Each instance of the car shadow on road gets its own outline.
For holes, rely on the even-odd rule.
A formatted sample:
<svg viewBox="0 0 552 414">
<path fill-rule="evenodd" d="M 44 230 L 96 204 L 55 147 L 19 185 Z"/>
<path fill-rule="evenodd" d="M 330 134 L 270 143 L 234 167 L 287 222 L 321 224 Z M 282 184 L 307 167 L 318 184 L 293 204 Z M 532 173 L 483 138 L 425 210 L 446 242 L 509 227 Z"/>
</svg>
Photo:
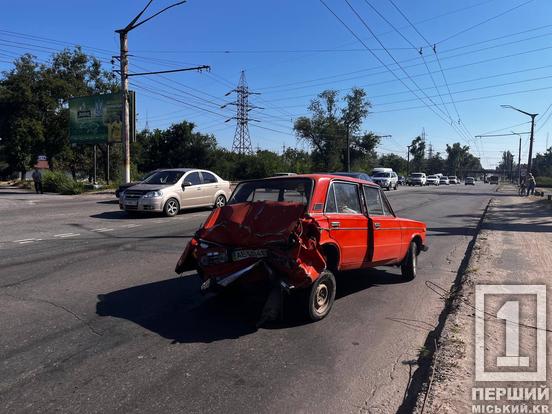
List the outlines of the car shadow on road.
<svg viewBox="0 0 552 414">
<path fill-rule="evenodd" d="M 131 287 L 105 294 L 98 295 L 96 309 L 98 315 L 104 317 L 109 316 L 129 320 L 175 343 L 208 343 L 228 339 L 234 339 L 257 332 L 256 324 L 261 315 L 268 291 L 253 295 L 234 292 L 213 297 L 204 297 L 199 293 L 200 281 L 196 274 Z M 337 276 L 337 289 L 336 300 L 369 288 L 374 286 L 406 282 L 400 276 L 377 269 L 342 273 Z M 286 303 L 285 319 L 270 323 L 263 327 L 270 329 L 284 329 L 311 323 L 303 315 L 300 300 L 296 297 L 291 301 Z"/>
<path fill-rule="evenodd" d="M 127 220 L 132 219 L 134 220 L 158 218 L 162 218 L 166 217 L 161 213 L 147 212 L 130 212 L 130 213 L 123 210 L 113 210 L 91 215 L 91 218 L 114 220 Z M 200 212 L 210 211 L 210 209 L 204 208 L 196 208 L 192 209 L 188 209 L 180 212 L 178 215 L 186 216 L 187 214 L 191 214 L 195 213 Z M 168 221 L 172 218 L 167 218 Z"/>
</svg>

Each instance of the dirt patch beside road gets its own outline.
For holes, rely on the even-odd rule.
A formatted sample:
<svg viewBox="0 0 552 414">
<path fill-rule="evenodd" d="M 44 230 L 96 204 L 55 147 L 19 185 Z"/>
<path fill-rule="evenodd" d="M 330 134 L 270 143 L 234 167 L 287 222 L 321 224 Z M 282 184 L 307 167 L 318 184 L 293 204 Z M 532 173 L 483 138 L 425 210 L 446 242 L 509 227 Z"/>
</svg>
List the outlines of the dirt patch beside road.
<svg viewBox="0 0 552 414">
<path fill-rule="evenodd" d="M 434 291 L 439 292 L 446 298 L 450 294 L 454 295 L 451 312 L 448 316 L 441 336 L 438 340 L 425 390 L 419 395 L 416 409 L 416 413 L 471 413 L 474 406 L 485 405 L 527 404 L 530 413 L 535 405 L 547 404 L 549 401 L 508 401 L 504 398 L 488 401 L 472 400 L 474 389 L 519 387 L 532 388 L 542 386 L 543 382 L 520 382 L 520 374 L 513 381 L 475 382 L 475 325 L 478 317 L 484 325 L 484 343 L 480 349 L 485 354 L 485 366 L 505 354 L 505 321 L 496 316 L 507 300 L 511 300 L 514 296 L 492 295 L 486 300 L 481 319 L 475 300 L 476 285 L 546 285 L 552 274 L 552 209 L 545 203 L 526 198 L 512 196 L 492 199 L 480 233 L 476 241 L 468 267 L 462 278 L 462 282 L 458 291 L 450 293 L 441 287 L 434 285 Z M 529 367 L 520 370 L 535 371 L 536 365 L 535 352 L 538 334 L 535 302 L 519 302 L 519 356 L 529 356 Z M 506 187 L 500 192 L 513 193 L 513 188 Z"/>
</svg>

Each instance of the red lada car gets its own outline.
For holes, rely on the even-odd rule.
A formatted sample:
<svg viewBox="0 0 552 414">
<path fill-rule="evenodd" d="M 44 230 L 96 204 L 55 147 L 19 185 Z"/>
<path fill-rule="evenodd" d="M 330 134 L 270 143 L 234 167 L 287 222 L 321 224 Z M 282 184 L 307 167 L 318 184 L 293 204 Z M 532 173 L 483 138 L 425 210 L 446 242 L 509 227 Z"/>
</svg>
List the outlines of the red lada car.
<svg viewBox="0 0 552 414">
<path fill-rule="evenodd" d="M 175 269 L 178 274 L 188 270 L 197 270 L 202 280 L 202 291 L 218 290 L 233 284 L 267 281 L 288 292 L 301 290 L 304 294 L 308 316 L 313 320 L 320 320 L 329 313 L 335 297 L 336 285 L 334 275 L 336 271 L 367 268 L 384 265 L 400 266 L 403 277 L 409 281 L 416 276 L 418 254 L 426 249 L 426 225 L 422 222 L 397 217 L 379 186 L 370 182 L 353 178 L 323 174 L 312 174 L 244 181 L 238 184 L 226 206 L 214 210 L 186 247 Z"/>
</svg>

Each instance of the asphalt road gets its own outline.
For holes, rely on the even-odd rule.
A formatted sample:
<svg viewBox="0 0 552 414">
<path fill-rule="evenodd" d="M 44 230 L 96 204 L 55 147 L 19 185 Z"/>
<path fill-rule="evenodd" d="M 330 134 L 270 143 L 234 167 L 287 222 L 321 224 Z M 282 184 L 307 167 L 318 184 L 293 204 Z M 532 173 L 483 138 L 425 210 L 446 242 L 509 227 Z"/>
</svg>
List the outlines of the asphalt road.
<svg viewBox="0 0 552 414">
<path fill-rule="evenodd" d="M 388 193 L 392 205 L 399 215 L 428 222 L 430 250 L 420 256 L 417 280 L 404 283 L 397 268 L 384 268 L 338 275 L 338 296 L 330 316 L 317 323 L 306 323 L 291 316 L 290 321 L 255 330 L 259 302 L 238 297 L 206 299 L 199 294 L 199 281 L 193 273 L 178 278 L 172 271 L 187 240 L 210 212 L 202 209 L 184 213 L 173 219 L 156 216 L 128 218 L 110 196 L 44 196 L 0 188 L 0 412 L 198 412 L 253 412 L 257 413 L 312 412 L 396 412 L 401 405 L 421 347 L 443 308 L 443 300 L 426 286 L 426 280 L 448 288 L 455 277 L 475 228 L 495 187 L 480 182 L 474 187 L 461 185 L 445 187 L 403 188 Z"/>
</svg>

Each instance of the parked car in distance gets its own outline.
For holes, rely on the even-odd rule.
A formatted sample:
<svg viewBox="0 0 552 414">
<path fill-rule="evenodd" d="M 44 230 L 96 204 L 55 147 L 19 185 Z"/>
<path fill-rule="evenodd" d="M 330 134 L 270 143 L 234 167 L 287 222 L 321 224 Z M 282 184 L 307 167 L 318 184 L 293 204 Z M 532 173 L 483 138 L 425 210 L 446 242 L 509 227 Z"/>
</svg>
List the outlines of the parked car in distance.
<svg viewBox="0 0 552 414">
<path fill-rule="evenodd" d="M 450 183 L 448 177 L 443 175 L 443 176 L 440 177 L 439 184 L 442 185 L 449 185 Z"/>
<path fill-rule="evenodd" d="M 449 179 L 449 183 L 452 184 L 459 184 L 460 182 L 456 176 L 449 176 L 448 179 Z"/>
<path fill-rule="evenodd" d="M 175 268 L 177 274 L 196 269 L 202 281 L 201 292 L 219 291 L 231 285 L 260 286 L 272 285 L 272 291 L 279 295 L 284 291 L 301 301 L 308 317 L 315 321 L 324 318 L 331 310 L 336 294 L 335 271 L 361 269 L 385 265 L 400 266 L 402 278 L 412 280 L 416 275 L 418 254 L 426 249 L 426 223 L 397 217 L 380 187 L 373 183 L 349 177 L 326 174 L 312 174 L 244 181 L 238 184 L 226 206 L 213 211 L 187 245 Z"/>
<path fill-rule="evenodd" d="M 398 179 L 397 183 L 400 185 L 406 185 L 406 177 L 403 176 L 399 176 Z"/>
<path fill-rule="evenodd" d="M 475 185 L 475 178 L 473 177 L 466 177 L 465 181 L 465 185 Z"/>
<path fill-rule="evenodd" d="M 370 176 L 374 176 L 378 173 L 383 172 L 393 172 L 393 169 L 388 167 L 375 167 L 370 174 Z"/>
<path fill-rule="evenodd" d="M 425 173 L 420 172 L 411 173 L 408 179 L 408 185 L 411 186 L 419 185 L 422 186 L 426 185 L 427 178 Z"/>
<path fill-rule="evenodd" d="M 154 173 L 141 183 L 124 191 L 119 201 L 120 208 L 128 212 L 161 212 L 170 217 L 177 215 L 180 210 L 185 208 L 208 207 L 223 207 L 231 194 L 230 182 L 224 180 L 211 171 L 195 169 L 176 168 L 160 170 Z"/>
<path fill-rule="evenodd" d="M 356 178 L 362 180 L 368 181 L 372 181 L 372 179 L 368 174 L 361 172 L 333 172 L 332 175 L 333 175 Z"/>
<path fill-rule="evenodd" d="M 116 197 L 119 198 L 122 192 L 131 187 L 138 184 L 146 179 L 153 174 L 159 170 L 155 170 L 150 172 L 149 172 L 140 177 L 137 181 L 120 184 L 118 188 L 116 189 L 115 194 Z"/>
<path fill-rule="evenodd" d="M 492 184 L 498 184 L 499 182 L 499 177 L 495 175 L 494 175 L 490 177 L 489 178 L 489 183 Z"/>
<path fill-rule="evenodd" d="M 387 189 L 388 191 L 392 189 L 397 190 L 398 182 L 398 177 L 396 173 L 392 171 L 388 172 L 375 172 L 371 177 L 372 181 L 377 184 L 381 187 Z"/>
<path fill-rule="evenodd" d="M 426 184 L 429 185 L 437 185 L 437 187 L 440 183 L 440 181 L 439 176 L 435 175 L 431 175 L 427 176 Z"/>
</svg>

